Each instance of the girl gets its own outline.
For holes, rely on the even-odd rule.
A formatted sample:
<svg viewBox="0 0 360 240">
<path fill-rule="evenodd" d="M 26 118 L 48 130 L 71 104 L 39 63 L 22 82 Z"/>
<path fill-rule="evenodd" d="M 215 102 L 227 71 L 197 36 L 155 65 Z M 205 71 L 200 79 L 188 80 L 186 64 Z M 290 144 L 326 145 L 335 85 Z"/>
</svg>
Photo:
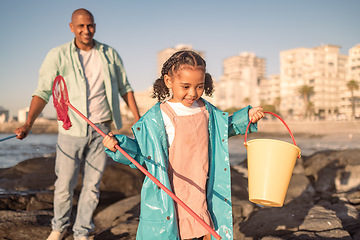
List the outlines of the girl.
<svg viewBox="0 0 360 240">
<path fill-rule="evenodd" d="M 155 81 L 153 95 L 159 102 L 148 111 L 132 128 L 136 139 L 131 139 L 123 135 L 114 136 L 110 133 L 103 141 L 107 153 L 116 161 L 136 167 L 113 147 L 118 144 L 132 157 L 141 164 L 145 163 L 148 171 L 187 205 L 208 224 L 224 239 L 233 239 L 230 174 L 230 169 L 228 149 L 228 137 L 245 133 L 250 117 L 252 121 L 250 132 L 257 131 L 256 122 L 264 116 L 261 107 L 253 108 L 249 106 L 236 112 L 231 116 L 221 111 L 202 98 L 202 94 L 211 96 L 213 89 L 213 81 L 210 74 L 206 73 L 206 63 L 197 53 L 190 51 L 181 51 L 174 54 L 164 63 L 160 78 Z M 200 224 L 170 197 L 147 177 L 144 181 L 141 196 L 141 212 L 137 235 L 137 239 L 151 240 L 195 239 L 211 239 L 211 234 Z"/>
</svg>

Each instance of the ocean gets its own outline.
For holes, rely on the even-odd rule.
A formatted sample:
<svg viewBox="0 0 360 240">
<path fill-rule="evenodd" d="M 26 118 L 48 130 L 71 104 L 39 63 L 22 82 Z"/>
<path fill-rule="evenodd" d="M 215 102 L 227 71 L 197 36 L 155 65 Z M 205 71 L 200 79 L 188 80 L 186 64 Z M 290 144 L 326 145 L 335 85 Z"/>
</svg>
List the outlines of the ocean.
<svg viewBox="0 0 360 240">
<path fill-rule="evenodd" d="M 32 134 L 34 133 L 28 135 L 25 139 L 21 140 L 13 138 L 0 142 L 0 168 L 8 168 L 14 166 L 20 162 L 29 159 L 39 157 L 43 157 L 50 156 L 55 153 L 56 150 L 57 134 Z M 14 134 L 8 134 L 0 133 L 0 139 L 13 135 Z"/>
<path fill-rule="evenodd" d="M 22 161 L 33 158 L 50 156 L 55 154 L 56 148 L 57 134 L 30 134 L 23 140 L 19 140 L 14 138 L 0 142 L 0 168 L 7 168 L 12 167 Z M 360 134 L 358 133 L 351 134 L 345 133 L 339 133 L 335 134 L 317 135 L 312 136 L 300 134 L 298 136 L 294 134 L 297 145 L 301 150 L 303 156 L 308 156 L 319 151 L 328 150 L 338 150 L 360 148 Z M 238 136 L 229 139 L 229 144 L 230 164 L 235 165 L 246 159 L 246 149 L 244 145 L 244 136 Z M 268 139 L 274 139 L 292 143 L 290 135 L 285 135 L 283 136 L 277 136 L 265 137 Z M 260 138 L 255 134 L 248 134 L 248 140 Z M 6 134 L 0 133 L 0 140 L 13 134 Z"/>
</svg>

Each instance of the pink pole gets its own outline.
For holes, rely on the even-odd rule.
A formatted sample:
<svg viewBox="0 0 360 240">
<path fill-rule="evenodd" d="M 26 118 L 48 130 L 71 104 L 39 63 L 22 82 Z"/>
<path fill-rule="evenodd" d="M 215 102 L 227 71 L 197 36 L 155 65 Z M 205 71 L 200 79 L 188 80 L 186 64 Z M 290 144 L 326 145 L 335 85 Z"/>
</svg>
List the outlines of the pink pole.
<svg viewBox="0 0 360 240">
<path fill-rule="evenodd" d="M 182 201 L 167 188 L 151 174 L 142 166 L 135 160 L 129 155 L 118 145 L 114 146 L 118 150 L 129 160 L 141 171 L 148 177 L 158 186 L 162 189 L 175 201 L 182 207 L 192 216 L 206 229 L 218 240 L 222 238 L 206 223 L 192 210 Z M 90 125 L 100 134 L 104 137 L 107 135 L 103 132 L 93 123 L 79 111 L 67 101 L 67 105 L 79 115 Z"/>
</svg>

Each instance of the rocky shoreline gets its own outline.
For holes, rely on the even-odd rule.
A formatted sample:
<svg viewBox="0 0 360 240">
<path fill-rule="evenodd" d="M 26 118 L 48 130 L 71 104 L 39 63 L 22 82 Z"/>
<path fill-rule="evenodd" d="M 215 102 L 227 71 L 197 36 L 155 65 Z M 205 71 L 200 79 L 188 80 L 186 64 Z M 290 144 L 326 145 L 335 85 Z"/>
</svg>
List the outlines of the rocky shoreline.
<svg viewBox="0 0 360 240">
<path fill-rule="evenodd" d="M 232 194 L 234 233 L 234 239 L 259 239 L 268 240 L 291 239 L 360 239 L 360 149 L 319 152 L 310 156 L 304 156 L 297 161 L 283 207 L 277 208 L 259 206 L 248 201 L 247 182 L 247 170 L 246 161 L 232 168 Z M 12 240 L 45 239 L 51 230 L 52 206 L 54 176 L 54 157 L 27 160 L 9 169 L 0 169 L 0 189 L 8 189 L 8 194 L 0 194 L 0 239 Z M 136 231 L 139 218 L 140 190 L 144 176 L 140 171 L 109 160 L 101 185 L 101 198 L 94 217 L 96 229 L 93 235 L 94 239 L 113 240 L 117 239 L 128 240 L 136 238 Z M 65 240 L 72 240 L 71 228 L 69 230 Z M 74 212 L 76 205 L 76 194 Z M 77 188 L 78 193 L 80 183 Z"/>
</svg>

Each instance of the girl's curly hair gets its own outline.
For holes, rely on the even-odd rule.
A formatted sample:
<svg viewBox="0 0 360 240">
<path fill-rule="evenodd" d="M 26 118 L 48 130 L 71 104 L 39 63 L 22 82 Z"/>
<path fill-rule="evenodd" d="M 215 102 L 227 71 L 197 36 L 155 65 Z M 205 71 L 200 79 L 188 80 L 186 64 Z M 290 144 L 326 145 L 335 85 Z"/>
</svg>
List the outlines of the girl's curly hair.
<svg viewBox="0 0 360 240">
<path fill-rule="evenodd" d="M 180 68 L 190 67 L 194 69 L 199 69 L 205 71 L 205 82 L 204 91 L 206 96 L 212 96 L 214 89 L 213 80 L 210 74 L 206 72 L 206 63 L 204 59 L 198 54 L 193 51 L 186 50 L 182 51 L 179 51 L 173 54 L 163 65 L 161 72 L 161 77 L 156 80 L 153 85 L 153 92 L 151 96 L 152 98 L 156 98 L 160 102 L 171 96 L 170 95 L 170 91 L 165 84 L 164 80 L 164 76 L 167 75 L 173 76 L 173 74 L 177 72 Z"/>
</svg>

